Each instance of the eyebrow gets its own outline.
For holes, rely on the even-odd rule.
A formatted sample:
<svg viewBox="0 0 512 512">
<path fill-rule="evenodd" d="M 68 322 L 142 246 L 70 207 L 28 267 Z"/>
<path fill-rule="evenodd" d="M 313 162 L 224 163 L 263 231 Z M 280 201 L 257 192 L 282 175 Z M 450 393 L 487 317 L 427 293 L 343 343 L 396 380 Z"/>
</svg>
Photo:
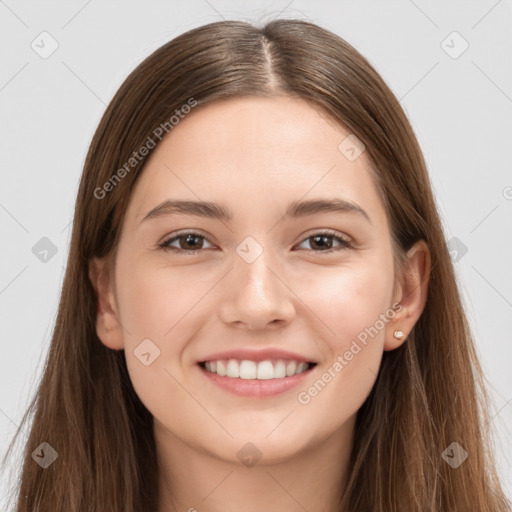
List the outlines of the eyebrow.
<svg viewBox="0 0 512 512">
<path fill-rule="evenodd" d="M 233 214 L 227 206 L 210 202 L 185 200 L 176 200 L 168 199 L 155 207 L 146 214 L 140 223 L 163 216 L 174 215 L 190 215 L 207 218 L 217 219 L 223 221 L 231 221 L 233 218 Z M 371 224 L 371 220 L 367 212 L 354 202 L 339 198 L 331 199 L 316 199 L 305 201 L 294 201 L 290 203 L 283 218 L 286 219 L 295 219 L 322 213 L 353 213 L 361 215 Z"/>
</svg>

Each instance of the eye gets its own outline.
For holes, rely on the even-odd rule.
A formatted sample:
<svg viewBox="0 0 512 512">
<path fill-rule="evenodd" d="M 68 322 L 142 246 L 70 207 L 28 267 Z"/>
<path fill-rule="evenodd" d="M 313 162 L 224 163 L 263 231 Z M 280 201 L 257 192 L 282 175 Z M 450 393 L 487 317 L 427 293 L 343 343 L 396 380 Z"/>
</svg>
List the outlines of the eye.
<svg viewBox="0 0 512 512">
<path fill-rule="evenodd" d="M 329 230 L 325 230 L 309 236 L 302 241 L 300 245 L 306 242 L 313 241 L 309 243 L 313 247 L 318 247 L 322 250 L 308 249 L 308 250 L 325 254 L 344 249 L 351 248 L 352 246 L 351 242 L 338 234 L 334 231 Z M 186 232 L 172 237 L 159 244 L 159 248 L 168 249 L 178 253 L 197 254 L 202 248 L 201 240 L 211 243 L 207 237 L 198 233 L 192 232 Z M 332 238 L 339 243 L 338 247 L 333 247 Z M 179 247 L 171 245 L 177 242 Z"/>
<path fill-rule="evenodd" d="M 340 236 L 334 231 L 329 230 L 325 230 L 314 234 L 306 238 L 300 245 L 301 245 L 305 242 L 313 240 L 313 244 L 310 243 L 310 245 L 322 248 L 325 250 L 314 250 L 314 252 L 324 253 L 323 254 L 345 249 L 353 247 L 350 241 Z M 333 242 L 329 239 L 333 239 L 339 242 L 339 247 L 333 247 Z"/>
<path fill-rule="evenodd" d="M 202 244 L 197 241 L 200 239 L 206 240 L 209 243 L 211 243 L 205 236 L 198 233 L 190 232 L 186 232 L 173 237 L 159 244 L 159 247 L 172 250 L 176 252 L 181 253 L 196 254 L 201 247 L 197 247 Z M 172 246 L 173 242 L 178 242 L 179 247 Z"/>
</svg>

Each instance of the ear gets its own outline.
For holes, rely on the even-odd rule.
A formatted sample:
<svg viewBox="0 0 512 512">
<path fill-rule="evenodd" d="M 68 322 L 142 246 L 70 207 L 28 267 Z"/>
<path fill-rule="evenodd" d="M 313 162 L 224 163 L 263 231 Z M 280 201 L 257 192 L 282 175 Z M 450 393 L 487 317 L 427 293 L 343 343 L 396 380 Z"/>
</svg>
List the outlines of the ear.
<svg viewBox="0 0 512 512">
<path fill-rule="evenodd" d="M 122 328 L 118 319 L 117 308 L 114 291 L 114 281 L 110 266 L 105 259 L 93 258 L 89 263 L 89 277 L 92 283 L 96 293 L 97 302 L 96 325 L 96 331 L 99 338 L 103 344 L 112 349 L 119 350 L 124 348 L 124 343 L 122 333 Z"/>
<path fill-rule="evenodd" d="M 394 350 L 404 343 L 423 312 L 426 303 L 431 266 L 430 252 L 426 243 L 424 240 L 420 240 L 411 247 L 407 253 L 407 260 L 403 269 L 402 281 L 396 301 L 401 305 L 401 309 L 397 308 L 396 313 L 393 319 L 388 325 L 384 346 L 384 350 Z M 397 339 L 394 335 L 394 331 L 403 331 L 403 338 Z"/>
</svg>

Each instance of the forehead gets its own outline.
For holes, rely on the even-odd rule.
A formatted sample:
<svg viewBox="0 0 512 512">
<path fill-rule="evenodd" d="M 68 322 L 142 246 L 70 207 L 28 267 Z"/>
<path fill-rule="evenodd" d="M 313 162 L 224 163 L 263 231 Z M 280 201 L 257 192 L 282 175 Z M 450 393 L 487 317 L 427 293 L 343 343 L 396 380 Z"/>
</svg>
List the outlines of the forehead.
<svg viewBox="0 0 512 512">
<path fill-rule="evenodd" d="M 220 100 L 197 107 L 182 119 L 152 152 L 132 194 L 129 212 L 138 219 L 158 203 L 171 197 L 176 198 L 217 202 L 232 205 L 232 212 L 248 208 L 277 208 L 285 202 L 321 197 L 341 197 L 365 205 L 364 210 L 374 210 L 374 215 L 384 212 L 379 200 L 377 190 L 369 169 L 370 163 L 364 152 L 356 160 L 351 160 L 338 148 L 351 132 L 317 107 L 301 99 L 286 97 L 265 98 L 245 97 Z"/>
<path fill-rule="evenodd" d="M 223 99 L 197 107 L 176 125 L 154 152 L 155 159 L 164 152 L 168 154 L 177 150 L 185 157 L 185 153 L 196 159 L 201 159 L 229 161 L 236 168 L 239 161 L 245 163 L 256 158 L 292 160 L 295 153 L 300 160 L 316 160 L 322 152 L 324 157 L 339 154 L 338 143 L 351 133 L 318 107 L 301 99 L 282 96 L 269 98 L 247 97 Z"/>
</svg>

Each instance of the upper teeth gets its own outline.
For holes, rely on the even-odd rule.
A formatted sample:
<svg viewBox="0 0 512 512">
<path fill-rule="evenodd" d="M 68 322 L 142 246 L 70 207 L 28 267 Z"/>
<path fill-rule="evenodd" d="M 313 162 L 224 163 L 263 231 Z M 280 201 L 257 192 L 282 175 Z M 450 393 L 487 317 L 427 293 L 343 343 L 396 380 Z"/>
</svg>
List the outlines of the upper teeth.
<svg viewBox="0 0 512 512">
<path fill-rule="evenodd" d="M 288 361 L 278 360 L 274 362 L 267 360 L 259 362 L 255 362 L 250 360 L 240 360 L 232 359 L 228 360 L 209 361 L 205 363 L 206 369 L 212 373 L 216 373 L 220 376 L 226 376 L 234 378 L 251 379 L 261 379 L 261 380 L 288 377 L 304 372 L 308 367 L 308 363 L 295 361 L 292 360 Z"/>
</svg>

